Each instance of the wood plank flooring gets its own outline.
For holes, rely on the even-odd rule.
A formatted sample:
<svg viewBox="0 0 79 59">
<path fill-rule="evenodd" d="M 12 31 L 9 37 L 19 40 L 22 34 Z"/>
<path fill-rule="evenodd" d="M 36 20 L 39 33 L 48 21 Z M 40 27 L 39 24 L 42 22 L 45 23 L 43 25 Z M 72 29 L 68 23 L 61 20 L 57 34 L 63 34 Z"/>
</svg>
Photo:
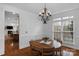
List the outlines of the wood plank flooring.
<svg viewBox="0 0 79 59">
<path fill-rule="evenodd" d="M 14 51 L 8 51 L 7 54 L 6 52 L 4 56 L 32 56 L 30 47 L 26 47 L 28 48 L 20 49 L 18 51 L 18 49 Z M 70 48 L 66 47 L 62 47 L 63 49 L 64 50 L 69 51 L 74 53 L 74 56 L 79 56 L 79 50 L 77 50 Z"/>
<path fill-rule="evenodd" d="M 16 48 L 18 47 L 18 43 L 15 43 L 15 45 L 13 47 L 11 41 L 12 41 L 11 38 L 6 38 L 6 40 L 9 40 L 5 42 L 5 54 L 2 56 L 32 56 L 31 52 L 31 48 L 29 47 L 21 49 Z M 73 52 L 74 54 L 74 56 L 79 56 L 79 50 L 73 49 L 74 48 L 64 47 L 65 46 L 61 47 L 64 49 L 62 50 Z"/>
</svg>

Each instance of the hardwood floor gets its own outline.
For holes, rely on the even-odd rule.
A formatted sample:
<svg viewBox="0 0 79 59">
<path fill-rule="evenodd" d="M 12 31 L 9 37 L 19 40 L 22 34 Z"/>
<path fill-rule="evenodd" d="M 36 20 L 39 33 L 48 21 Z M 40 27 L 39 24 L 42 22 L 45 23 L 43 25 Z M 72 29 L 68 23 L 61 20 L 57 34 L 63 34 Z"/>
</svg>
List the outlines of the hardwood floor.
<svg viewBox="0 0 79 59">
<path fill-rule="evenodd" d="M 8 51 L 7 54 L 6 52 L 4 56 L 32 56 L 30 47 L 26 47 L 28 48 L 20 49 L 18 51 L 18 49 L 14 51 Z M 73 52 L 74 54 L 74 56 L 79 56 L 79 50 L 77 50 L 67 47 L 63 47 L 62 46 L 63 50 Z"/>
<path fill-rule="evenodd" d="M 79 54 L 79 50 L 78 50 L 71 48 L 63 46 L 62 49 L 63 47 L 63 51 L 65 51 L 72 52 L 74 56 L 79 56 L 78 52 Z"/>
<path fill-rule="evenodd" d="M 4 56 L 30 56 L 31 54 L 29 46 L 28 48 L 20 49 L 18 51 L 18 49 L 14 51 L 9 52 L 8 50 L 7 54 L 6 52 Z"/>
<path fill-rule="evenodd" d="M 19 38 L 16 37 L 17 35 L 15 35 L 13 34 L 13 35 L 10 34 L 10 35 L 7 35 L 5 36 L 5 55 L 14 55 L 17 54 L 18 51 L 19 49 Z M 16 39 L 18 39 L 18 41 Z M 19 36 L 18 36 L 19 37 Z M 15 40 L 16 40 L 16 41 Z M 17 51 L 17 52 L 16 51 Z"/>
<path fill-rule="evenodd" d="M 2 56 L 32 56 L 31 52 L 31 48 L 29 47 L 21 49 L 16 48 L 19 46 L 18 43 L 14 43 L 16 44 L 12 46 L 12 38 L 9 39 L 8 37 L 8 39 L 5 43 L 5 54 Z M 73 49 L 74 48 L 64 47 L 63 45 L 62 50 L 63 52 L 63 50 L 66 51 L 73 52 L 74 56 L 79 56 L 79 50 Z"/>
</svg>

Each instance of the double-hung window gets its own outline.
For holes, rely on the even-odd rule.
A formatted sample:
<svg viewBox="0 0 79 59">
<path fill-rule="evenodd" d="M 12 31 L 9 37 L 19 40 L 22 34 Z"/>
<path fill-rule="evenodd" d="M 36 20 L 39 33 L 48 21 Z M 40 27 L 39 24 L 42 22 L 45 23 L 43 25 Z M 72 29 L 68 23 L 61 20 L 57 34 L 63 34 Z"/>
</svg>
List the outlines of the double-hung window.
<svg viewBox="0 0 79 59">
<path fill-rule="evenodd" d="M 53 19 L 53 29 L 54 37 L 53 35 L 54 39 L 62 40 L 64 43 L 73 43 L 73 16 L 68 16 L 70 17 L 65 17 Z"/>
</svg>

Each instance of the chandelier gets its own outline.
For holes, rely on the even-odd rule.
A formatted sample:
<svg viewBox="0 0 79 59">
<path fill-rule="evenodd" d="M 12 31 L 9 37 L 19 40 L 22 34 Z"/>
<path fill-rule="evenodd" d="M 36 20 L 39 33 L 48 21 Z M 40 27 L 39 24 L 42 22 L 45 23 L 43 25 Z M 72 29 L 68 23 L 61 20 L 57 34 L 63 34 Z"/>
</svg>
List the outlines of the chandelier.
<svg viewBox="0 0 79 59">
<path fill-rule="evenodd" d="M 47 20 L 48 22 L 50 15 L 51 17 L 51 12 L 46 8 L 46 4 L 45 3 L 44 8 L 39 14 L 40 18 L 41 16 L 41 22 L 42 20 L 43 24 L 47 24 Z"/>
</svg>

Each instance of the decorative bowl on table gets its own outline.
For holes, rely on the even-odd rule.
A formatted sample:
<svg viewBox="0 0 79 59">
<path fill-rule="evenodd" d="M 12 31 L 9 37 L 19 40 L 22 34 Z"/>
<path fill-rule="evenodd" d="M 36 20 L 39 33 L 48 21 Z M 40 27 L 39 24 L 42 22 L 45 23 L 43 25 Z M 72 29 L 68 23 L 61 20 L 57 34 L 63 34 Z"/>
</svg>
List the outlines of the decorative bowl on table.
<svg viewBox="0 0 79 59">
<path fill-rule="evenodd" d="M 44 37 L 41 39 L 45 42 L 47 42 L 49 39 L 49 37 Z"/>
</svg>

